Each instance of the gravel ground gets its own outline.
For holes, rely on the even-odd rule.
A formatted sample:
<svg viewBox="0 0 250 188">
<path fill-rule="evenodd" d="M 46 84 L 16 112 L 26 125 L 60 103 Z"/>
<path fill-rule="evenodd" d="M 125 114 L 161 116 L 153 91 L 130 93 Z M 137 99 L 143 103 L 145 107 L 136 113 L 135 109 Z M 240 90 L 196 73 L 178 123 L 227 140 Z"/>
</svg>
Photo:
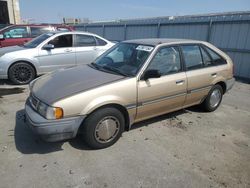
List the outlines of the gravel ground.
<svg viewBox="0 0 250 188">
<path fill-rule="evenodd" d="M 69 187 L 138 187 L 169 187 L 173 188 L 186 187 L 230 187 L 234 188 L 241 187 L 246 188 L 250 186 L 250 85 L 237 82 L 232 90 L 224 96 L 221 106 L 214 113 L 205 113 L 194 107 L 151 119 L 135 125 L 131 131 L 125 132 L 120 140 L 114 146 L 101 150 L 91 150 L 82 143 L 80 137 L 66 142 L 48 143 L 44 142 L 34 135 L 23 121 L 24 107 L 25 100 L 28 95 L 28 86 L 13 86 L 1 81 L 0 89 L 0 187 L 6 188 L 21 187 Z"/>
</svg>

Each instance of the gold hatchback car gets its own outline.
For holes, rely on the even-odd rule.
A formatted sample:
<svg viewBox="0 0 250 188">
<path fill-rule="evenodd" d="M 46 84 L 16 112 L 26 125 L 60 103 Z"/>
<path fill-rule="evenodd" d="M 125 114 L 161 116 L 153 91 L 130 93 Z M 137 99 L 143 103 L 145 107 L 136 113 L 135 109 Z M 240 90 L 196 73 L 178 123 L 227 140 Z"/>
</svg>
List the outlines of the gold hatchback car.
<svg viewBox="0 0 250 188">
<path fill-rule="evenodd" d="M 129 130 L 132 124 L 150 118 L 191 106 L 201 104 L 206 111 L 214 111 L 220 104 L 223 96 L 234 84 L 232 60 L 223 52 L 209 43 L 201 41 L 178 39 L 141 39 L 137 40 L 129 40 L 117 44 L 102 55 L 94 62 L 90 64 L 60 70 L 43 76 L 33 81 L 30 85 L 30 95 L 27 100 L 25 108 L 27 121 L 33 131 L 42 137 L 45 141 L 55 141 L 73 138 L 79 133 L 87 144 L 92 148 L 98 149 L 107 147 L 115 143 L 120 137 L 124 130 Z"/>
</svg>

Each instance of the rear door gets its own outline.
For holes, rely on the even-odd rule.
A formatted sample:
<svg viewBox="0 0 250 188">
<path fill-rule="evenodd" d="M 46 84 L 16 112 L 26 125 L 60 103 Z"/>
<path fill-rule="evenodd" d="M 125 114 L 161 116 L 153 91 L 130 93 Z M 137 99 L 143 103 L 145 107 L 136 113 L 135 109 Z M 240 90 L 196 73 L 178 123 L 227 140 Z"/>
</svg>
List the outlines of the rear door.
<svg viewBox="0 0 250 188">
<path fill-rule="evenodd" d="M 54 45 L 54 49 L 47 50 L 43 48 L 39 49 L 39 55 L 38 60 L 39 58 L 40 68 L 41 72 L 50 72 L 58 69 L 61 68 L 71 67 L 76 65 L 75 50 L 73 46 L 73 38 L 72 34 L 63 34 L 65 35 L 61 35 L 57 36 L 49 41 L 48 44 L 52 44 Z"/>
<path fill-rule="evenodd" d="M 93 62 L 96 58 L 98 56 L 99 50 L 96 46 L 98 46 L 94 37 L 90 35 L 80 34 L 75 34 L 74 37 L 74 43 L 76 55 L 76 63 L 79 64 L 87 64 Z"/>
<path fill-rule="evenodd" d="M 216 74 L 216 69 L 213 65 L 211 60 L 210 57 L 206 51 L 197 44 L 189 44 L 187 45 L 183 45 L 181 46 L 183 57 L 185 64 L 186 68 L 187 82 L 188 87 L 187 90 L 187 95 L 184 107 L 187 106 L 198 104 L 206 97 L 212 86 L 214 79 L 216 79 L 217 73 Z"/>
<path fill-rule="evenodd" d="M 153 78 L 146 80 L 142 80 L 138 81 L 138 104 L 136 120 L 137 121 L 145 119 L 152 117 L 182 108 L 185 100 L 187 86 L 186 75 L 182 68 L 180 57 L 179 48 L 175 46 L 168 47 L 164 47 L 160 48 L 150 63 L 146 70 L 158 70 L 161 75 L 161 78 Z"/>
<path fill-rule="evenodd" d="M 28 27 L 24 26 L 15 26 L 13 27 L 7 28 L 7 29 L 3 31 L 3 33 L 4 39 L 0 41 L 1 43 L 1 47 L 11 46 L 18 45 L 22 45 L 30 40 L 31 40 L 28 30 Z"/>
</svg>

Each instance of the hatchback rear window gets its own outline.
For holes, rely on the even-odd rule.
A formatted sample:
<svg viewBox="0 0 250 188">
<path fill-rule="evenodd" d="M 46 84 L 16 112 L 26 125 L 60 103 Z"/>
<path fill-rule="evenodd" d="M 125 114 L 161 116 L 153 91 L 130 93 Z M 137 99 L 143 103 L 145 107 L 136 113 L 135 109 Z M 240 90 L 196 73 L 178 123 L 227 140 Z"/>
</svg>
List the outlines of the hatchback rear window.
<svg viewBox="0 0 250 188">
<path fill-rule="evenodd" d="M 36 37 L 42 34 L 47 33 L 53 30 L 52 29 L 51 27 L 30 27 L 31 33 L 31 37 L 33 37 L 31 38 Z"/>
</svg>

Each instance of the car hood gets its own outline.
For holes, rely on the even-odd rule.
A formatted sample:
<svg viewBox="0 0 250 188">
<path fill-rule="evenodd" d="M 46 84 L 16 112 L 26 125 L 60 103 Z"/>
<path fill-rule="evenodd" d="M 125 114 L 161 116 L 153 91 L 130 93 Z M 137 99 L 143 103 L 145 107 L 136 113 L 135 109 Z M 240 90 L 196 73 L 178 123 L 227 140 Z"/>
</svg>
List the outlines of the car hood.
<svg viewBox="0 0 250 188">
<path fill-rule="evenodd" d="M 50 105 L 65 97 L 71 96 L 80 92 L 95 88 L 109 83 L 126 78 L 123 76 L 112 74 L 97 70 L 92 68 L 87 65 L 82 65 L 75 67 L 66 69 L 62 69 L 52 73 L 43 76 L 34 81 L 34 82 L 31 86 L 32 94 L 39 99 L 44 102 Z"/>
<path fill-rule="evenodd" d="M 23 50 L 26 48 L 19 46 L 9 46 L 11 47 L 6 47 L 0 48 L 0 57 L 7 53 L 17 51 Z"/>
</svg>

